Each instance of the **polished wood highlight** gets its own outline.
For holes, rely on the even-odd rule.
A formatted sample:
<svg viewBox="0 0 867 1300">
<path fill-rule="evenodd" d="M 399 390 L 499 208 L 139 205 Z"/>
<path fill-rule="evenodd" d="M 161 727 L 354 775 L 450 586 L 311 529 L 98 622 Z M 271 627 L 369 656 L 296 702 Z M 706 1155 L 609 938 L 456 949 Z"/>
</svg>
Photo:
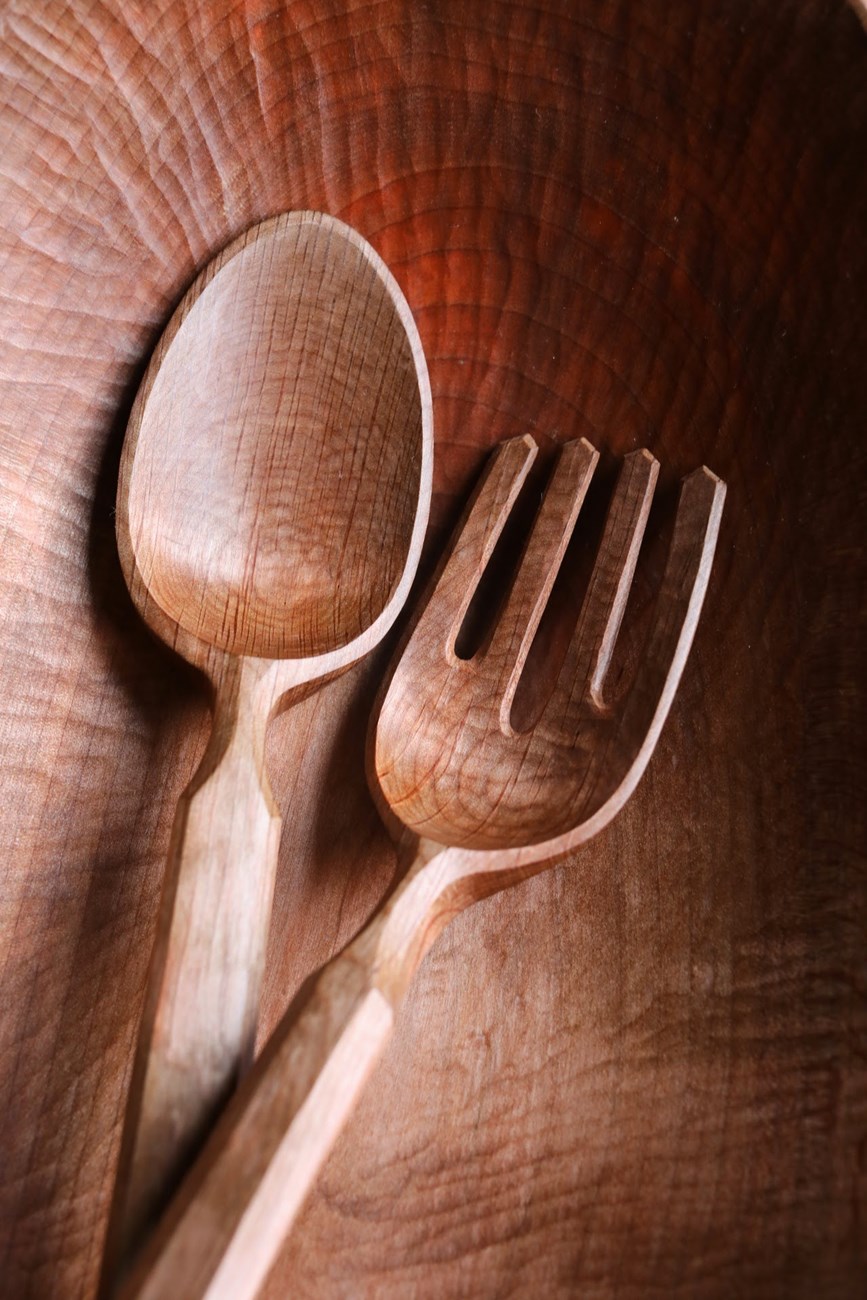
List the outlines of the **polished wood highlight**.
<svg viewBox="0 0 867 1300">
<path fill-rule="evenodd" d="M 268 720 L 305 687 L 344 670 L 374 648 L 393 624 L 414 579 L 429 515 L 433 443 L 430 382 L 418 333 L 400 289 L 374 250 L 355 231 L 323 213 L 287 213 L 254 226 L 206 266 L 175 312 L 150 361 L 131 413 L 120 468 L 116 531 L 121 563 L 132 598 L 149 627 L 208 676 L 216 701 L 210 745 L 176 812 L 130 1093 L 104 1272 L 105 1281 L 142 1242 L 253 1056 L 281 824 L 265 768 Z"/>
<path fill-rule="evenodd" d="M 269 1298 L 528 1296 L 693 1300 L 849 1300 L 865 1290 L 866 1065 L 864 822 L 864 439 L 867 426 L 867 33 L 847 5 L 794 0 L 643 5 L 617 0 L 450 4 L 153 1 L 9 0 L 0 21 L 0 837 L 0 1279 L 10 1300 L 94 1294 L 174 810 L 203 753 L 211 723 L 203 682 L 141 625 L 118 565 L 113 513 L 124 427 L 146 364 L 179 299 L 209 260 L 255 222 L 286 210 L 326 210 L 354 226 L 387 261 L 412 307 L 429 364 L 436 428 L 434 496 L 425 578 L 493 446 L 529 432 L 554 444 L 584 436 L 603 453 L 581 513 L 590 521 L 622 458 L 646 446 L 662 467 L 632 594 L 639 624 L 662 575 L 665 506 L 683 475 L 705 462 L 729 485 L 713 574 L 690 660 L 645 778 L 617 818 L 589 844 L 525 885 L 474 906 L 445 931 L 417 974 L 390 1045 L 313 1189 L 265 1287 Z M 367 792 L 363 737 L 390 645 L 270 724 L 267 770 L 284 819 L 258 1041 L 263 1044 L 302 981 L 347 942 L 377 908 L 402 858 Z"/>
</svg>

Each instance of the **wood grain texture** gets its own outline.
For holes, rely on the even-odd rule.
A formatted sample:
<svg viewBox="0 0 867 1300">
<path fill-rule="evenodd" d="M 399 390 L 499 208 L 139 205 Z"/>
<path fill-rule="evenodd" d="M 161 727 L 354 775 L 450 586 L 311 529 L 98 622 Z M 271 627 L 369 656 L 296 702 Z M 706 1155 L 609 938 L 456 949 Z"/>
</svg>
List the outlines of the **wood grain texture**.
<svg viewBox="0 0 867 1300">
<path fill-rule="evenodd" d="M 867 38 L 852 10 L 813 3 L 637 6 L 626 3 L 398 4 L 10 3 L 0 19 L 0 326 L 2 706 L 2 1121 L 0 1270 L 10 1296 L 74 1296 L 94 1290 L 172 810 L 203 749 L 208 720 L 201 683 L 143 630 L 124 592 L 111 518 L 122 429 L 145 360 L 179 295 L 214 252 L 257 219 L 290 208 L 326 209 L 360 229 L 392 268 L 416 315 L 430 367 L 437 431 L 434 551 L 495 442 L 531 430 L 557 442 L 583 435 L 613 458 L 647 445 L 664 468 L 660 492 L 702 461 L 730 485 L 716 570 L 692 660 L 646 780 L 620 818 L 574 860 L 459 919 L 426 960 L 391 1047 L 277 1265 L 270 1295 L 529 1295 L 849 1298 L 867 1286 L 863 804 L 867 191 Z M 370 664 L 300 705 L 274 726 L 268 759 L 285 824 L 260 1035 L 265 1038 L 299 981 L 355 931 L 389 883 L 395 853 L 363 785 L 363 738 L 377 667 Z M 640 603 L 660 576 L 653 563 L 635 578 Z"/>
</svg>

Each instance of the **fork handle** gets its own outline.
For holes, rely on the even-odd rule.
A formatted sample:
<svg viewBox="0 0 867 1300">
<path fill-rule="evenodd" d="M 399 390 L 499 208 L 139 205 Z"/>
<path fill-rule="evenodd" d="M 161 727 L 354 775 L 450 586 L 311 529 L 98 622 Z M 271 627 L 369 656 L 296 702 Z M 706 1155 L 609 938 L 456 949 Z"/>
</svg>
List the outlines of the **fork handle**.
<svg viewBox="0 0 867 1300">
<path fill-rule="evenodd" d="M 308 982 L 219 1121 L 205 1149 L 119 1291 L 124 1300 L 163 1300 L 166 1295 L 182 1295 L 187 1300 L 251 1300 L 258 1292 L 333 1145 L 349 1119 L 365 1083 L 391 1036 L 395 1017 L 416 968 L 443 925 L 463 904 L 448 903 L 450 865 L 458 852 L 447 850 L 429 861 L 429 853 L 421 853 L 392 901 L 349 947 Z"/>
</svg>

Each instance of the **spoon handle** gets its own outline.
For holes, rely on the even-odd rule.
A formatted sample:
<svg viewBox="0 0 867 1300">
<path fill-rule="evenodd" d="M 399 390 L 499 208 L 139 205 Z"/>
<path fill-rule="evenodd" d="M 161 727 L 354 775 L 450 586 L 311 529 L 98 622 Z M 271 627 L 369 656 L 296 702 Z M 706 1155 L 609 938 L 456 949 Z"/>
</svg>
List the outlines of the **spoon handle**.
<svg viewBox="0 0 867 1300">
<path fill-rule="evenodd" d="M 349 947 L 307 983 L 216 1126 L 204 1150 L 119 1291 L 123 1300 L 162 1300 L 169 1294 L 192 1300 L 254 1300 L 327 1157 L 349 1119 L 366 1082 L 390 1038 L 396 1014 L 415 970 L 444 924 L 471 899 L 447 899 L 458 854 L 448 849 L 429 860 L 429 853 L 420 853 L 408 876 L 387 906 Z"/>
<path fill-rule="evenodd" d="M 106 1283 L 137 1248 L 175 1189 L 252 1058 L 279 843 L 280 819 L 272 800 L 264 767 L 264 743 L 268 712 L 243 667 L 219 687 L 212 739 L 198 772 L 180 800 L 176 812 L 126 1118 L 104 1273 Z"/>
</svg>

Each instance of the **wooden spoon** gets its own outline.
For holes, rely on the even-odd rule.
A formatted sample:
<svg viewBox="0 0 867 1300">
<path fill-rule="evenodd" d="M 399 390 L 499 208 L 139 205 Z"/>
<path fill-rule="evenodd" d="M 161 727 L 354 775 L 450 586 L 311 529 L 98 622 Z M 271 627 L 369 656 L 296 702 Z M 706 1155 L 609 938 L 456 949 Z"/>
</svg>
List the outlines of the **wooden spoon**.
<svg viewBox="0 0 867 1300">
<path fill-rule="evenodd" d="M 122 565 L 133 600 L 150 627 L 211 679 L 215 700 L 213 733 L 200 768 L 178 805 L 127 1115 L 107 1260 L 126 1254 L 159 1210 L 252 1055 L 280 829 L 265 770 L 265 735 L 269 719 L 296 689 L 346 668 L 378 644 L 403 605 L 416 570 L 429 511 L 432 468 L 432 410 L 428 376 L 420 340 L 406 301 L 380 257 L 353 229 L 322 213 L 281 214 L 247 231 L 209 264 L 178 306 L 150 362 L 129 422 L 120 471 L 116 530 Z"/>
</svg>

